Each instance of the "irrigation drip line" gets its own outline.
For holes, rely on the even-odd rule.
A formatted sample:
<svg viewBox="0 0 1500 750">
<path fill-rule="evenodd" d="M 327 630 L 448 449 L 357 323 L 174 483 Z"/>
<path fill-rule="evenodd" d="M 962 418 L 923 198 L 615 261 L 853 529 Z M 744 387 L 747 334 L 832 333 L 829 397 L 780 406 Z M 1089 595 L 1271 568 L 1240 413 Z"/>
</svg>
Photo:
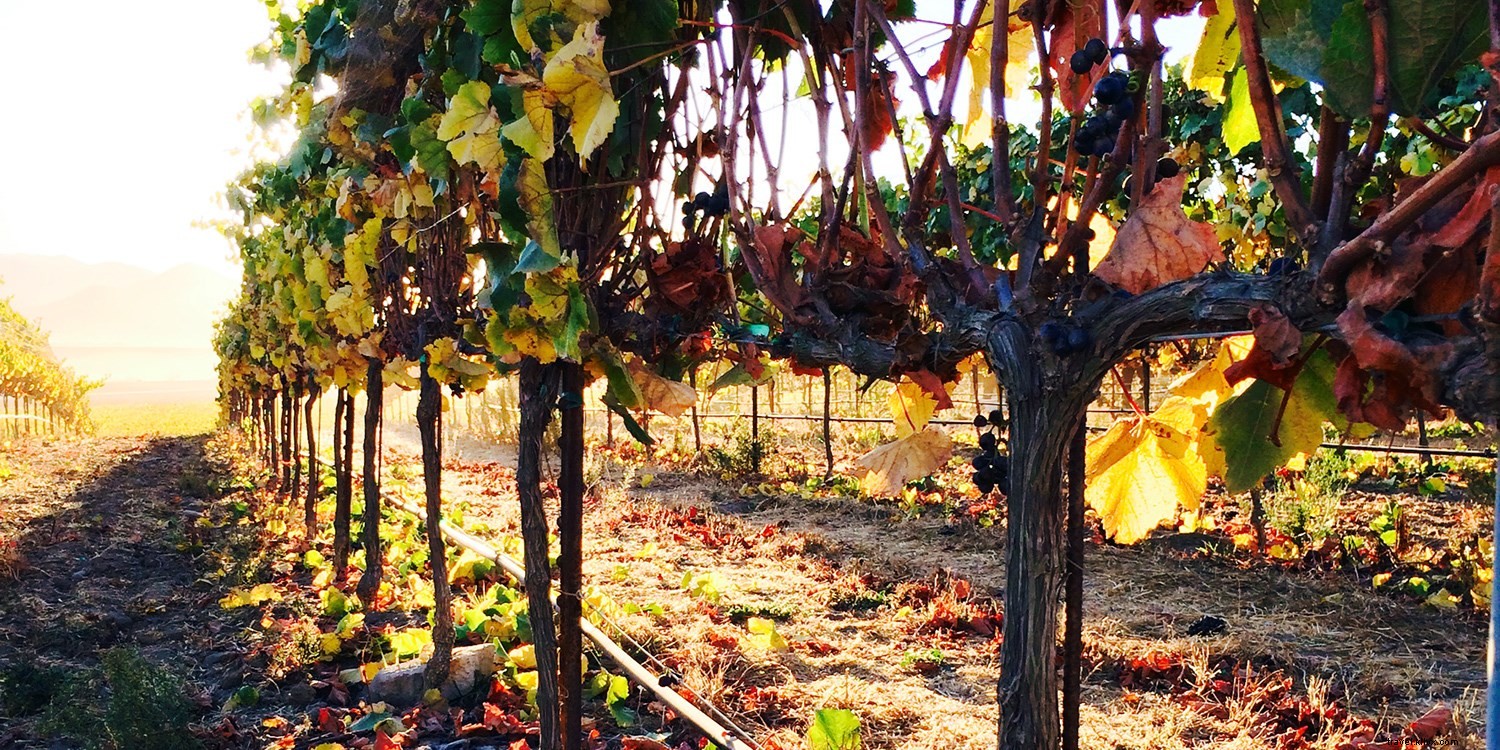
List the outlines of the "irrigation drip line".
<svg viewBox="0 0 1500 750">
<path fill-rule="evenodd" d="M 722 750 L 760 750 L 760 745 L 716 708 L 700 697 L 709 708 L 733 728 L 733 732 L 706 714 L 694 704 L 670 688 L 661 685 L 659 676 L 655 675 L 586 618 L 580 618 L 581 632 L 602 651 L 634 681 L 652 693 L 681 717 L 699 729 Z M 525 569 L 519 562 L 499 551 L 492 545 L 444 519 L 439 520 L 441 532 L 453 543 L 493 562 L 520 585 L 525 581 Z M 424 509 L 389 491 L 383 490 L 380 495 L 394 506 L 425 522 L 426 516 Z M 312 457 L 314 461 L 326 467 L 332 466 L 319 457 Z M 647 653 L 651 661 L 657 661 Z"/>
</svg>

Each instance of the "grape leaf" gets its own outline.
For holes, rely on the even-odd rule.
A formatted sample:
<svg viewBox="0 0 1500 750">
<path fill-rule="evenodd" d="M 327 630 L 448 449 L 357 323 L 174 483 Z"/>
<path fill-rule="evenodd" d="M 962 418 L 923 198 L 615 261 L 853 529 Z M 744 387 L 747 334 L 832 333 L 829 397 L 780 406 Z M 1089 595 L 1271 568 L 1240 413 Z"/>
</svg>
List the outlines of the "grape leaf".
<svg viewBox="0 0 1500 750">
<path fill-rule="evenodd" d="M 1248 75 L 1246 69 L 1242 67 L 1235 70 L 1222 126 L 1222 133 L 1226 148 L 1231 156 L 1237 155 L 1244 147 L 1259 141 L 1260 135 L 1248 86 Z"/>
<path fill-rule="evenodd" d="M 1096 65 L 1082 75 L 1074 73 L 1070 64 L 1070 58 L 1078 48 L 1076 40 L 1104 37 L 1104 20 L 1099 12 L 1101 6 L 1093 3 L 1066 3 L 1059 6 L 1062 10 L 1050 36 L 1049 63 L 1054 72 L 1057 94 L 1064 107 L 1074 115 L 1081 115 L 1089 103 L 1094 85 L 1109 71 L 1109 65 Z"/>
<path fill-rule="evenodd" d="M 807 737 L 810 750 L 861 750 L 861 724 L 859 718 L 851 712 L 843 709 L 820 709 L 815 712 L 813 721 L 809 729 Z"/>
<path fill-rule="evenodd" d="M 1225 0 L 1216 4 L 1216 11 L 1206 22 L 1188 74 L 1188 84 L 1190 88 L 1204 92 L 1217 101 L 1223 101 L 1226 75 L 1238 63 L 1241 51 L 1233 4 Z"/>
<path fill-rule="evenodd" d="M 437 138 L 447 142 L 447 150 L 458 164 L 474 163 L 486 171 L 496 171 L 503 165 L 504 153 L 498 136 L 499 120 L 489 103 L 490 89 L 488 85 L 480 81 L 471 81 L 461 86 L 450 102 L 449 109 L 442 117 L 436 131 Z M 414 147 L 421 151 L 414 140 Z"/>
<path fill-rule="evenodd" d="M 1151 416 L 1136 416 L 1116 422 L 1106 433 L 1090 441 L 1086 453 L 1086 500 L 1099 516 L 1106 533 L 1118 543 L 1131 544 L 1143 538 L 1153 529 L 1173 516 L 1179 506 L 1195 510 L 1207 486 L 1207 466 L 1194 450 L 1194 438 L 1175 427 Z"/>
<path fill-rule="evenodd" d="M 925 429 L 876 448 L 855 460 L 857 475 L 862 475 L 861 487 L 869 495 L 877 497 L 890 497 L 898 495 L 907 482 L 929 475 L 946 463 L 952 453 L 952 441 L 945 433 Z"/>
<path fill-rule="evenodd" d="M 501 128 L 501 134 L 508 140 L 520 147 L 535 159 L 544 162 L 554 154 L 554 117 L 552 109 L 548 105 L 546 92 L 527 88 L 522 94 L 523 112 L 521 117 Z"/>
<path fill-rule="evenodd" d="M 697 393 L 690 385 L 666 378 L 652 371 L 634 358 L 627 366 L 643 399 L 645 407 L 657 411 L 670 417 L 679 417 L 693 407 L 697 402 Z"/>
<path fill-rule="evenodd" d="M 1225 401 L 1215 410 L 1208 428 L 1214 439 L 1224 450 L 1226 461 L 1224 476 L 1226 487 L 1230 493 L 1248 490 L 1297 454 L 1314 452 L 1323 440 L 1323 421 L 1336 417 L 1337 402 L 1333 393 L 1333 363 L 1324 351 L 1311 355 L 1294 385 L 1289 398 L 1284 398 L 1287 392 L 1265 381 L 1257 380 L 1241 393 Z M 1276 435 L 1271 434 L 1273 426 L 1277 426 Z M 1285 413 L 1281 411 L 1285 399 Z"/>
<path fill-rule="evenodd" d="M 570 133 L 581 163 L 606 140 L 613 128 L 619 109 L 611 89 L 609 73 L 605 68 L 602 55 L 603 39 L 599 36 L 596 22 L 578 26 L 572 41 L 557 51 L 547 63 L 542 81 L 568 111 L 571 118 Z"/>
<path fill-rule="evenodd" d="M 902 438 L 921 431 L 926 427 L 938 405 L 936 400 L 923 387 L 908 379 L 903 379 L 892 391 L 889 397 L 889 403 L 898 437 Z"/>
<path fill-rule="evenodd" d="M 1181 201 L 1188 174 L 1184 171 L 1176 176 L 1160 180 L 1120 229 L 1108 253 L 1094 270 L 1096 276 L 1133 294 L 1139 294 L 1167 283 L 1187 278 L 1203 270 L 1210 262 L 1226 260 L 1212 225 L 1190 220 L 1182 210 Z"/>
</svg>

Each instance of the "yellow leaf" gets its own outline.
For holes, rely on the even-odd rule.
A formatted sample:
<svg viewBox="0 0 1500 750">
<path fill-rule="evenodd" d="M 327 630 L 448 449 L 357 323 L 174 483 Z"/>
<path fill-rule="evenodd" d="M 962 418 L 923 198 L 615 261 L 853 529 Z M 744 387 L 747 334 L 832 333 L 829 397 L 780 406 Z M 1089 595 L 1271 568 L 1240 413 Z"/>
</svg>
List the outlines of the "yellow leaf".
<svg viewBox="0 0 1500 750">
<path fill-rule="evenodd" d="M 490 87 L 479 80 L 463 84 L 455 94 L 437 129 L 438 138 L 447 142 L 448 150 L 458 164 L 473 163 L 487 171 L 497 171 L 503 164 L 503 148 L 499 139 L 499 119 L 490 106 Z"/>
<path fill-rule="evenodd" d="M 1207 487 L 1207 472 L 1203 460 L 1192 451 L 1192 440 L 1181 432 L 1150 417 L 1137 417 L 1117 421 L 1107 432 L 1091 441 L 1086 452 L 1086 499 L 1099 516 L 1107 534 L 1122 544 L 1133 544 L 1175 514 L 1179 506 L 1195 509 Z"/>
<path fill-rule="evenodd" d="M 1440 588 L 1426 599 L 1426 603 L 1435 607 L 1442 609 L 1456 609 L 1460 601 L 1457 597 L 1450 593 L 1444 588 Z"/>
<path fill-rule="evenodd" d="M 900 438 L 922 431 L 927 425 L 936 409 L 937 401 L 920 386 L 904 377 L 901 382 L 893 389 L 889 398 L 889 403 L 895 425 L 896 434 Z"/>
<path fill-rule="evenodd" d="M 866 494 L 879 497 L 895 497 L 907 482 L 929 475 L 944 465 L 952 454 L 952 441 L 945 433 L 925 429 L 872 450 L 855 460 L 855 469 L 862 477 L 861 486 Z"/>
<path fill-rule="evenodd" d="M 549 60 L 543 73 L 543 81 L 571 115 L 570 133 L 581 162 L 603 143 L 613 129 L 618 112 L 618 105 L 612 94 L 609 75 L 603 61 L 603 38 L 599 35 L 597 21 L 578 25 L 572 41 L 565 45 Z"/>
<path fill-rule="evenodd" d="M 337 633 L 324 633 L 320 638 L 320 644 L 323 655 L 328 656 L 333 656 L 338 654 L 342 647 L 342 641 Z"/>
<path fill-rule="evenodd" d="M 554 116 L 549 104 L 546 92 L 528 89 L 523 92 L 523 114 L 521 118 L 504 126 L 501 130 L 503 136 L 524 150 L 535 159 L 544 162 L 554 154 Z"/>
<path fill-rule="evenodd" d="M 749 617 L 746 624 L 747 629 L 751 634 L 750 641 L 762 648 L 775 652 L 785 652 L 789 650 L 789 646 L 783 637 L 777 632 L 774 621 L 767 618 Z"/>
<path fill-rule="evenodd" d="M 489 86 L 481 81 L 471 81 L 462 85 L 454 95 L 448 110 L 442 117 L 437 130 L 437 137 L 444 141 L 451 141 L 465 133 L 492 132 L 499 128 L 499 119 L 490 106 L 491 91 Z"/>
<path fill-rule="evenodd" d="M 531 644 L 526 644 L 512 649 L 508 654 L 509 659 L 513 664 L 521 669 L 536 669 L 536 664 L 535 647 Z"/>
<path fill-rule="evenodd" d="M 1207 20 L 1193 59 L 1188 78 L 1189 87 L 1206 93 L 1216 101 L 1224 101 L 1224 76 L 1239 61 L 1240 45 L 1233 3 L 1219 2 L 1216 14 Z"/>
<path fill-rule="evenodd" d="M 992 118 L 993 106 L 988 110 L 983 106 L 988 96 L 991 77 L 990 58 L 994 37 L 993 10 L 1000 6 L 996 2 L 988 15 L 987 23 L 974 32 L 966 57 L 970 80 L 968 113 L 962 132 L 962 144 L 971 148 L 990 144 L 993 125 Z M 1029 87 L 1032 65 L 1028 64 L 1035 50 L 1033 33 L 1029 24 L 1018 24 L 1007 29 L 1007 62 L 1004 95 L 1008 98 L 1017 96 Z M 1025 0 L 1012 0 L 1009 10 L 1012 18 Z"/>
</svg>

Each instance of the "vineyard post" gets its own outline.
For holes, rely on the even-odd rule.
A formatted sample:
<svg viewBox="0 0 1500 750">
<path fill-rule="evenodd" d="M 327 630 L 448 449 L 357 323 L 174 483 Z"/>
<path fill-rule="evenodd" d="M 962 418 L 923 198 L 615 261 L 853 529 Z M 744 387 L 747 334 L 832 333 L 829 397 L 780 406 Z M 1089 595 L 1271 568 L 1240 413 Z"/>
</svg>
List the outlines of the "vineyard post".
<svg viewBox="0 0 1500 750">
<path fill-rule="evenodd" d="M 367 359 L 365 391 L 366 405 L 364 414 L 362 464 L 362 488 L 364 499 L 362 518 L 365 567 L 356 590 L 362 602 L 368 607 L 378 593 L 382 574 L 382 559 L 380 533 L 380 503 L 379 458 L 383 403 L 383 367 L 379 358 L 371 357 Z"/>
<path fill-rule="evenodd" d="M 313 548 L 317 534 L 317 503 L 320 486 L 320 474 L 316 460 L 318 455 L 317 438 L 314 417 L 316 406 L 321 390 L 309 373 L 309 384 L 303 416 L 306 439 L 307 473 L 307 484 L 304 502 L 304 523 L 307 546 Z"/>
<path fill-rule="evenodd" d="M 695 451 L 695 456 L 702 456 L 702 448 L 700 419 L 698 406 L 697 375 L 697 366 L 689 368 L 689 384 L 693 388 L 695 397 L 691 409 L 691 413 Z M 612 412 L 605 410 L 606 419 L 611 420 Z"/>
<path fill-rule="evenodd" d="M 1079 750 L 1079 725 L 1080 715 L 1084 564 L 1085 560 L 1085 512 L 1084 508 L 1085 454 L 1087 443 L 1087 416 L 1079 419 L 1068 450 L 1067 478 L 1068 496 L 1067 539 L 1067 561 L 1063 655 L 1062 750 Z"/>
<path fill-rule="evenodd" d="M 352 502 L 351 451 L 353 417 L 353 398 L 349 390 L 340 388 L 336 393 L 333 432 L 333 442 L 335 477 L 335 501 L 333 554 L 335 579 L 341 583 L 346 579 L 350 546 L 351 509 Z"/>
<path fill-rule="evenodd" d="M 584 457 L 583 366 L 577 363 L 563 361 L 559 366 L 562 371 L 560 401 L 561 434 L 559 444 L 561 459 L 559 482 L 560 500 L 558 531 L 560 540 L 558 613 L 559 617 L 559 669 L 560 727 L 563 750 L 580 750 L 582 735 L 582 637 L 580 620 L 582 615 L 582 527 L 584 480 Z"/>
<path fill-rule="evenodd" d="M 831 438 L 831 366 L 824 366 L 823 371 L 823 400 L 822 423 L 822 434 L 825 456 L 825 468 L 824 483 L 828 482 L 832 477 L 834 469 L 834 459 Z"/>
<path fill-rule="evenodd" d="M 753 473 L 758 475 L 761 471 L 761 454 L 759 438 L 759 409 L 758 386 L 752 385 L 751 390 L 751 457 Z"/>
<path fill-rule="evenodd" d="M 286 492 L 289 498 L 295 498 L 301 489 L 302 471 L 302 437 L 301 433 L 302 393 L 300 379 L 291 386 L 291 399 L 289 407 L 289 437 L 288 457 L 290 464 L 291 475 L 288 480 Z M 312 542 L 310 537 L 307 541 Z"/>
</svg>

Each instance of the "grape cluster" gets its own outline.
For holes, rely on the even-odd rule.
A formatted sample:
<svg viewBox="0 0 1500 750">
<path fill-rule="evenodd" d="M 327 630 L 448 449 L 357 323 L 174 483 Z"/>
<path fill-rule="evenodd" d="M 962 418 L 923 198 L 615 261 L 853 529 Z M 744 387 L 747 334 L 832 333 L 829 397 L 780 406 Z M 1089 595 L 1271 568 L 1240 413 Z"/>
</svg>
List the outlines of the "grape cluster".
<svg viewBox="0 0 1500 750">
<path fill-rule="evenodd" d="M 1009 483 L 1009 456 L 999 451 L 999 439 L 996 432 L 1004 426 L 1003 413 L 998 408 L 990 412 L 988 416 L 979 415 L 974 418 L 974 424 L 977 429 L 983 430 L 979 437 L 980 454 L 971 461 L 974 469 L 973 481 L 982 494 L 987 494 L 997 489 L 1007 494 Z"/>
<path fill-rule="evenodd" d="M 1064 357 L 1087 350 L 1092 342 L 1090 334 L 1085 328 L 1067 323 L 1049 321 L 1040 325 L 1039 332 L 1044 342 L 1054 354 Z"/>
<path fill-rule="evenodd" d="M 726 183 L 720 183 L 712 194 L 706 192 L 698 192 L 692 201 L 687 201 L 682 204 L 683 222 L 684 228 L 689 232 L 694 231 L 700 210 L 705 219 L 718 217 L 727 214 L 730 207 Z"/>
<path fill-rule="evenodd" d="M 1095 84 L 1094 91 L 1096 110 L 1074 134 L 1073 147 L 1082 156 L 1104 156 L 1112 151 L 1121 126 L 1135 115 L 1135 99 L 1131 96 L 1139 87 L 1139 81 L 1127 72 L 1116 70 L 1107 74 Z M 1101 39 L 1090 39 L 1085 47 L 1076 51 L 1070 59 L 1070 67 L 1077 75 L 1085 75 L 1097 65 L 1106 64 L 1111 51 Z"/>
</svg>

